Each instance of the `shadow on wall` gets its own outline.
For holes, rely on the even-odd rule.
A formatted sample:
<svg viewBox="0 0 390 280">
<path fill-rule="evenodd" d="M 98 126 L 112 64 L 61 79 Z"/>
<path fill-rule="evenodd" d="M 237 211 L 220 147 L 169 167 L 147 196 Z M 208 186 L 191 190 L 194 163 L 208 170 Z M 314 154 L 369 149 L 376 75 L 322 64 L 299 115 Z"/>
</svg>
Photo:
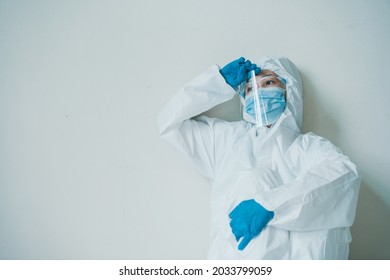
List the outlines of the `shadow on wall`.
<svg viewBox="0 0 390 280">
<path fill-rule="evenodd" d="M 353 240 L 350 247 L 350 259 L 376 260 L 383 259 L 390 260 L 390 227 L 389 225 L 390 209 L 371 189 L 369 185 L 363 180 L 359 194 L 357 210 L 355 222 L 352 228 L 352 238 Z"/>
<path fill-rule="evenodd" d="M 355 221 L 351 229 L 352 237 L 352 242 L 350 246 L 350 259 L 374 260 L 385 259 L 390 259 L 390 208 L 371 190 L 373 189 L 362 176 L 363 180 L 361 186 L 359 195 Z M 316 87 L 312 85 L 310 81 L 304 73 L 300 72 L 303 83 L 303 93 L 304 111 L 302 132 L 305 133 L 310 131 L 327 138 L 337 146 L 339 142 L 340 128 L 337 123 L 337 119 L 333 117 L 331 113 L 324 108 L 321 102 L 316 95 L 311 93 L 316 92 Z"/>
<path fill-rule="evenodd" d="M 304 73 L 300 72 L 301 77 L 303 85 L 303 118 L 302 133 L 313 132 L 328 139 L 333 143 L 336 144 L 340 142 L 338 137 L 340 134 L 340 129 L 335 114 L 330 111 L 325 109 L 321 101 L 316 94 L 312 94 L 319 91 L 313 86 L 310 80 Z"/>
</svg>

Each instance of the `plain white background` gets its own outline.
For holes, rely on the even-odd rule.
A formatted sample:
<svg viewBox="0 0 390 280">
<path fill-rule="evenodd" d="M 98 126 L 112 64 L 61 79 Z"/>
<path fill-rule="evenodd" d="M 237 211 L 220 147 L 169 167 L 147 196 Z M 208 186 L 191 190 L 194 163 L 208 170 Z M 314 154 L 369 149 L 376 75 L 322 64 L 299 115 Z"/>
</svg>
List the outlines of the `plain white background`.
<svg viewBox="0 0 390 280">
<path fill-rule="evenodd" d="M 385 0 L 324 1 L 258 0 L 226 1 L 191 0 L 75 1 L 0 1 L 0 259 L 203 259 L 207 256 L 210 209 L 209 204 L 210 187 L 208 181 L 195 172 L 175 151 L 160 139 L 155 118 L 163 106 L 179 88 L 211 64 L 223 65 L 241 56 L 255 61 L 265 55 L 285 55 L 299 67 L 304 82 L 304 132 L 312 131 L 329 139 L 359 166 L 363 178 L 355 223 L 352 229 L 351 259 L 390 259 L 390 150 L 389 146 L 390 114 L 389 68 L 390 64 L 390 2 Z M 239 102 L 233 99 L 208 113 L 232 120 L 239 119 Z"/>
</svg>

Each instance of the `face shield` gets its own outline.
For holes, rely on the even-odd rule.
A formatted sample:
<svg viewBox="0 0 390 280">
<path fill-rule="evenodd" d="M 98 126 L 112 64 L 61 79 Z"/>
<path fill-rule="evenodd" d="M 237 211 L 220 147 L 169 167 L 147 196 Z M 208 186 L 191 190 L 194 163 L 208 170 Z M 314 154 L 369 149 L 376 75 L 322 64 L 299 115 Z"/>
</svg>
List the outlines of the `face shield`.
<svg viewBox="0 0 390 280">
<path fill-rule="evenodd" d="M 255 76 L 254 71 L 251 71 L 251 78 L 239 86 L 239 93 L 241 101 L 243 105 L 243 118 L 247 121 L 256 124 L 257 128 L 271 125 L 277 121 L 277 120 L 283 112 L 286 106 L 285 93 L 285 87 L 286 81 L 275 74 L 270 74 Z"/>
</svg>

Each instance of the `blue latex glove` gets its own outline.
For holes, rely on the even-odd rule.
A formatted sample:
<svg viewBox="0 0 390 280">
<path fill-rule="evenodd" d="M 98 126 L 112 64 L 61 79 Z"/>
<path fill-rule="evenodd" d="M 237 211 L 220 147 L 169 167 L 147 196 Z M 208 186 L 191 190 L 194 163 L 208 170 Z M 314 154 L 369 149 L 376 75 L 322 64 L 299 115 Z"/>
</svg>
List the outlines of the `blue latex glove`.
<svg viewBox="0 0 390 280">
<path fill-rule="evenodd" d="M 237 243 L 242 236 L 243 238 L 238 247 L 238 250 L 243 250 L 249 243 L 252 239 L 258 235 L 267 224 L 274 216 L 274 212 L 267 210 L 254 200 L 254 199 L 242 201 L 238 206 L 237 205 L 229 215 L 231 219 L 230 225 L 235 236 Z"/>
<path fill-rule="evenodd" d="M 225 66 L 220 70 L 221 75 L 223 76 L 225 80 L 230 86 L 234 88 L 238 86 L 243 82 L 250 78 L 249 72 L 254 69 L 256 74 L 260 73 L 261 69 L 254 64 L 253 64 L 248 60 L 244 60 L 246 59 L 242 57 L 238 59 L 231 62 Z"/>
</svg>

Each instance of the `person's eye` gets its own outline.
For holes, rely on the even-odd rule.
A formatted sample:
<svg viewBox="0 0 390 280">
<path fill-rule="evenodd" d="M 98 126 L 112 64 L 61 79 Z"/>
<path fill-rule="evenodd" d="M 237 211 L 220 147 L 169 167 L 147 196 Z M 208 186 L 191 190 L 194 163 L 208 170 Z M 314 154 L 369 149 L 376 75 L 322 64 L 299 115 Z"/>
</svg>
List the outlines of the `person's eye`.
<svg viewBox="0 0 390 280">
<path fill-rule="evenodd" d="M 269 86 L 275 84 L 275 82 L 271 80 L 267 80 L 269 81 L 266 81 L 266 86 Z"/>
</svg>

